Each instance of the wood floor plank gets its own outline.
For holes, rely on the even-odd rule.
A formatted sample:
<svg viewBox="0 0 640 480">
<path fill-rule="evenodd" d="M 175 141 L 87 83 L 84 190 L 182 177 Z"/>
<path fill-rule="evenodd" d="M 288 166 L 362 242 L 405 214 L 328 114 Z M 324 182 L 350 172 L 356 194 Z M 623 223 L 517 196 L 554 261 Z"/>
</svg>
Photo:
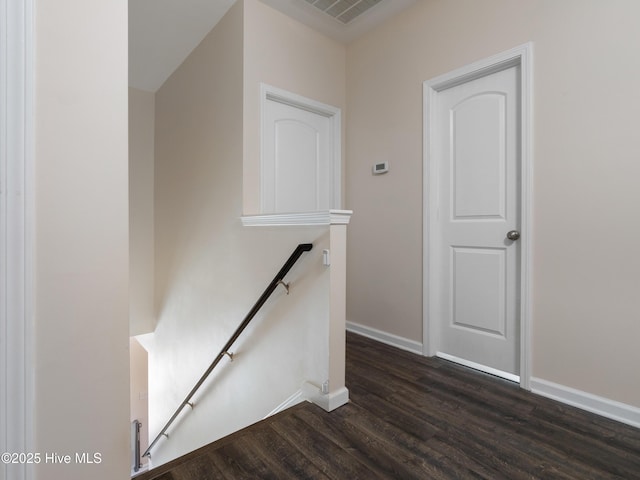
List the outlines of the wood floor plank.
<svg viewBox="0 0 640 480">
<path fill-rule="evenodd" d="M 563 450 L 556 449 L 554 444 L 548 444 L 549 437 L 540 436 L 536 430 L 529 425 L 526 418 L 509 416 L 500 411 L 487 408 L 481 409 L 467 398 L 460 404 L 460 394 L 442 389 L 431 392 L 428 399 L 408 398 L 404 396 L 393 396 L 387 400 L 399 407 L 409 411 L 416 417 L 416 421 L 439 425 L 448 435 L 449 441 L 465 451 L 470 458 L 479 458 L 499 464 L 502 456 L 510 458 L 526 472 L 535 472 L 540 464 L 546 462 L 552 465 L 556 464 L 554 478 L 597 478 L 602 472 L 593 472 L 593 468 L 575 460 Z M 368 408 L 376 408 L 373 404 Z"/>
<path fill-rule="evenodd" d="M 482 465 L 477 463 L 463 465 L 459 463 L 449 461 L 448 457 L 432 447 L 432 440 L 437 436 L 438 430 L 432 430 L 427 434 L 414 435 L 402 427 L 397 426 L 387 418 L 377 415 L 353 403 L 350 409 L 344 408 L 332 413 L 332 420 L 337 430 L 342 431 L 348 430 L 349 425 L 353 425 L 355 430 L 365 432 L 366 436 L 376 437 L 385 450 L 389 451 L 397 461 L 413 464 L 417 478 L 449 479 L 470 476 L 473 472 L 478 473 L 478 478 L 500 478 L 498 472 L 487 469 Z M 327 420 L 319 416 L 313 421 L 306 420 L 313 428 L 317 428 Z M 308 419 L 318 412 L 303 411 L 297 413 L 297 417 L 304 417 Z M 400 478 L 411 478 L 411 474 Z M 395 450 L 401 450 L 399 455 Z"/>
<path fill-rule="evenodd" d="M 342 437 L 332 438 L 319 432 L 303 428 L 300 421 L 292 416 L 286 416 L 272 426 L 278 433 L 285 438 L 304 456 L 313 463 L 330 478 L 379 479 L 387 478 L 370 469 L 367 465 L 360 462 L 351 454 L 355 447 L 351 445 L 345 446 Z"/>
<path fill-rule="evenodd" d="M 227 480 L 248 480 L 258 478 L 274 478 L 272 477 L 260 477 L 256 475 L 256 471 L 251 465 L 247 465 L 246 456 L 238 448 L 239 439 L 235 441 L 209 452 L 206 456 L 211 464 L 215 466 L 219 472 L 220 478 Z"/>
<path fill-rule="evenodd" d="M 312 411 L 300 411 L 295 415 L 311 428 L 318 429 L 323 426 L 324 433 L 339 442 L 340 446 L 351 453 L 358 461 L 377 473 L 383 478 L 425 479 L 425 471 L 430 469 L 429 457 L 416 455 L 404 446 L 397 436 L 389 435 L 389 430 L 384 422 L 378 423 L 384 430 L 376 429 L 354 405 L 348 408 L 343 408 L 340 415 L 331 415 L 330 419 L 316 417 Z"/>
<path fill-rule="evenodd" d="M 358 397 L 358 404 L 373 415 L 381 411 L 392 411 L 395 418 L 402 418 L 403 423 L 412 422 L 420 428 L 427 428 L 439 432 L 428 440 L 430 447 L 435 449 L 443 456 L 449 456 L 455 453 L 457 457 L 461 457 L 460 452 L 464 454 L 466 459 L 463 465 L 472 470 L 489 470 L 495 473 L 484 478 L 529 478 L 516 466 L 527 456 L 512 448 L 502 448 L 498 450 L 491 448 L 492 443 L 488 438 L 495 436 L 495 432 L 478 426 L 468 425 L 464 417 L 454 411 L 448 412 L 441 408 L 431 409 L 428 403 L 420 407 L 421 411 L 419 415 L 412 411 L 413 406 L 407 408 L 406 398 L 392 398 L 387 401 L 372 395 Z M 504 462 L 503 457 L 507 457 L 514 462 Z M 432 440 L 435 438 L 447 440 L 445 442 Z M 448 443 L 454 448 L 442 448 Z"/>
<path fill-rule="evenodd" d="M 297 454 L 296 449 L 272 428 L 246 439 L 244 448 L 248 455 L 254 455 L 271 471 L 275 473 L 276 477 L 281 480 L 291 479 L 292 480 L 297 480 L 301 478 L 311 478 L 321 480 L 328 478 L 310 461 L 304 456 Z"/>
</svg>

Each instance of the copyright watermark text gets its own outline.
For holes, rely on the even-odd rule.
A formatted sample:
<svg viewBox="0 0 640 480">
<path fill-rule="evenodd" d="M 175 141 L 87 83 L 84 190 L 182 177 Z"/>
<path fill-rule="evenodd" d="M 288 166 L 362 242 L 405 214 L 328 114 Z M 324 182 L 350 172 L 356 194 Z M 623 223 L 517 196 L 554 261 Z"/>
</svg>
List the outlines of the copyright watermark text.
<svg viewBox="0 0 640 480">
<path fill-rule="evenodd" d="M 0 455 L 0 460 L 2 464 L 88 464 L 100 464 L 102 461 L 102 454 L 97 452 L 77 452 L 70 454 L 66 454 L 55 452 L 49 452 L 45 453 L 35 452 L 20 453 L 12 452 L 5 452 Z"/>
</svg>

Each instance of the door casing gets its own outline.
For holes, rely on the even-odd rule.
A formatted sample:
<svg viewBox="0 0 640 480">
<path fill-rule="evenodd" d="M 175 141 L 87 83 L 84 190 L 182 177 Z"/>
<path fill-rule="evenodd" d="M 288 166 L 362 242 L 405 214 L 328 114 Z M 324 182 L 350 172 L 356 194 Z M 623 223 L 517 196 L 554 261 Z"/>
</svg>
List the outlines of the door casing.
<svg viewBox="0 0 640 480">
<path fill-rule="evenodd" d="M 531 324 L 531 267 L 533 158 L 532 153 L 532 81 L 533 75 L 532 66 L 533 44 L 530 42 L 423 82 L 423 120 L 424 124 L 423 157 L 423 281 L 423 353 L 426 357 L 435 355 L 437 346 L 433 334 L 431 336 L 433 315 L 430 311 L 432 278 L 429 266 L 430 245 L 433 241 L 434 235 L 430 222 L 437 204 L 437 176 L 431 174 L 435 161 L 432 146 L 433 131 L 435 119 L 435 100 L 438 93 L 444 90 L 513 66 L 520 66 L 520 93 L 521 97 L 520 124 L 521 129 L 520 150 L 521 173 L 520 184 L 521 206 L 520 309 L 520 386 L 530 391 L 531 365 L 531 350 L 530 346 Z"/>
<path fill-rule="evenodd" d="M 35 452 L 35 362 L 34 308 L 35 176 L 34 156 L 35 148 L 35 0 L 0 0 L 0 29 L 4 32 L 0 41 L 0 102 L 3 106 L 3 115 L 0 121 L 0 303 L 0 350 L 4 360 L 0 366 L 0 391 L 12 393 L 0 397 L 0 452 Z M 0 477 L 22 480 L 34 478 L 34 464 L 8 462 L 0 465 Z"/>
</svg>

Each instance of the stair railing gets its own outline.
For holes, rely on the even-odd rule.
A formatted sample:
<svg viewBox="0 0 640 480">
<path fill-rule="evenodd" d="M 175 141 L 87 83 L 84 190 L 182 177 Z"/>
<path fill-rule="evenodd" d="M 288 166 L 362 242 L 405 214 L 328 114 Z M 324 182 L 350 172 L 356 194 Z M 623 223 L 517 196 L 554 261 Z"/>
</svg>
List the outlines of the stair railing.
<svg viewBox="0 0 640 480">
<path fill-rule="evenodd" d="M 309 243 L 307 244 L 299 244 L 245 317 L 242 322 L 221 350 L 208 368 L 196 383 L 192 389 L 149 446 L 144 453 L 142 457 L 150 456 L 151 450 L 156 444 L 162 436 L 169 437 L 166 432 L 169 427 L 178 416 L 184 407 L 188 405 L 192 408 L 195 406 L 190 401 L 193 396 L 202 385 L 210 374 L 226 354 L 232 360 L 234 355 L 229 351 L 232 345 L 242 333 L 260 309 L 279 285 L 283 285 L 288 295 L 289 291 L 289 286 L 283 280 L 286 275 L 303 253 L 311 250 L 313 245 Z"/>
</svg>

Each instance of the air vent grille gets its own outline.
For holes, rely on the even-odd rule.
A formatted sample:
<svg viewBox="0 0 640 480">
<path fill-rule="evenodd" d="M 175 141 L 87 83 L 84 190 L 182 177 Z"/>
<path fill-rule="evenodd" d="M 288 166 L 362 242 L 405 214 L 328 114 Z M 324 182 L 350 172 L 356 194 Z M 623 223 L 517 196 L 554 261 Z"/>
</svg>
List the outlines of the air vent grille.
<svg viewBox="0 0 640 480">
<path fill-rule="evenodd" d="M 308 3 L 334 18 L 345 24 L 349 23 L 359 16 L 383 0 L 304 0 Z"/>
</svg>

